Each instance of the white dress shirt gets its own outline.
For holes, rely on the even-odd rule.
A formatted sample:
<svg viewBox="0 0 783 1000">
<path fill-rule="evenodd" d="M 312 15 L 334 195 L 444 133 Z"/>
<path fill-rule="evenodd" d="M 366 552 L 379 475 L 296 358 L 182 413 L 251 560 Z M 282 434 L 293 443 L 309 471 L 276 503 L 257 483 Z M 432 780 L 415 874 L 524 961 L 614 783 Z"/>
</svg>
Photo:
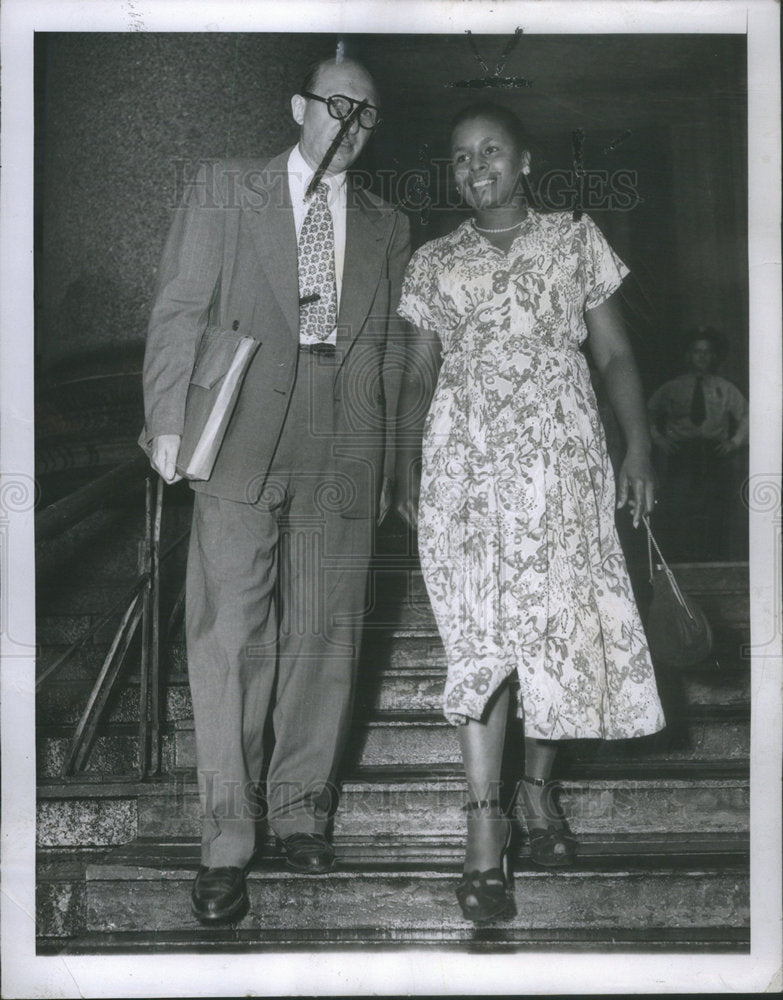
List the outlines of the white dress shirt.
<svg viewBox="0 0 783 1000">
<path fill-rule="evenodd" d="M 734 423 L 733 442 L 736 447 L 744 446 L 748 437 L 748 405 L 744 397 L 734 384 L 719 376 L 705 372 L 702 377 L 705 405 L 705 419 L 698 427 L 691 422 L 690 411 L 696 373 L 688 373 L 679 376 L 658 388 L 649 399 L 648 410 L 652 424 L 651 431 L 656 444 L 662 436 L 672 442 L 699 440 L 726 441 L 730 438 L 730 416 Z"/>
<path fill-rule="evenodd" d="M 345 250 L 346 226 L 346 172 L 335 174 L 324 174 L 321 181 L 328 186 L 327 201 L 332 219 L 334 235 L 335 276 L 336 280 L 337 304 L 339 309 Z M 306 163 L 297 144 L 289 155 L 288 164 L 288 180 L 291 197 L 297 240 L 310 203 L 305 201 L 305 193 L 315 171 Z"/>
</svg>

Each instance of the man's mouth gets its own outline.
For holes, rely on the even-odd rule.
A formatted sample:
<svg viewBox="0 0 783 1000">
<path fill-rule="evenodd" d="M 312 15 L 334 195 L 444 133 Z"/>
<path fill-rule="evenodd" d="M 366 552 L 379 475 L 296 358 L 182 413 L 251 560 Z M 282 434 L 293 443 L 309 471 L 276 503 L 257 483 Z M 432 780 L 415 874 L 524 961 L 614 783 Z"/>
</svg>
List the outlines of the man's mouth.
<svg viewBox="0 0 783 1000">
<path fill-rule="evenodd" d="M 471 181 L 471 188 L 475 190 L 482 190 L 487 187 L 495 183 L 496 178 L 492 177 L 488 177 L 479 180 Z"/>
</svg>

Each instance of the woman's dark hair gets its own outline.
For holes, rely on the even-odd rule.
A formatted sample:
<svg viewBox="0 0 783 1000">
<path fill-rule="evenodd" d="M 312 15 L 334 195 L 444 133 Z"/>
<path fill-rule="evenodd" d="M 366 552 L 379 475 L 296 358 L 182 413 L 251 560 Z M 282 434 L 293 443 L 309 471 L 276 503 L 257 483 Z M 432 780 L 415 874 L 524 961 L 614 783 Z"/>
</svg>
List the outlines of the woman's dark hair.
<svg viewBox="0 0 783 1000">
<path fill-rule="evenodd" d="M 514 112 L 503 106 L 490 101 L 482 101 L 470 105 L 461 110 L 452 120 L 450 128 L 450 135 L 453 135 L 455 129 L 465 122 L 481 118 L 487 119 L 499 126 L 509 135 L 518 153 L 528 148 L 528 140 L 526 130 L 523 124 Z"/>
</svg>

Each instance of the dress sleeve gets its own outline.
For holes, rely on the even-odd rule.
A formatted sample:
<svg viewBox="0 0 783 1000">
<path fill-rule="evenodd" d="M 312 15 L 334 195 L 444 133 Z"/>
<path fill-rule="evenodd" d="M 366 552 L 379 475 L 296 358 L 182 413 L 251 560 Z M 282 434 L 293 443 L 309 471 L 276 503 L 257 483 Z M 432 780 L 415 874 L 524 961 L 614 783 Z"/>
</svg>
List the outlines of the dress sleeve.
<svg viewBox="0 0 783 1000">
<path fill-rule="evenodd" d="M 426 243 L 416 251 L 409 262 L 404 276 L 398 314 L 418 328 L 436 333 L 453 324 L 448 322 L 437 280 L 438 269 Z"/>
<path fill-rule="evenodd" d="M 582 264 L 583 268 L 585 300 L 584 309 L 591 309 L 601 304 L 619 287 L 629 270 L 613 250 L 598 227 L 588 216 L 583 216 L 583 222 L 585 231 L 584 254 Z"/>
</svg>

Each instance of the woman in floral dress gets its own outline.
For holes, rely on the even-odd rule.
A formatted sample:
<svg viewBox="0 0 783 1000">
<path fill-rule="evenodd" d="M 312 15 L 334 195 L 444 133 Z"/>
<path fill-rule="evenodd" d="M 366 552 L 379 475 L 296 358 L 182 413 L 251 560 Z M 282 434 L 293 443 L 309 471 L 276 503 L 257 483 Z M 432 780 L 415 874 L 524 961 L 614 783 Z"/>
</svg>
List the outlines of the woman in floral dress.
<svg viewBox="0 0 783 1000">
<path fill-rule="evenodd" d="M 518 713 L 525 723 L 525 775 L 520 787 L 533 860 L 550 867 L 574 863 L 576 843 L 553 799 L 550 777 L 558 739 L 591 738 L 618 739 L 652 734 L 664 725 L 650 658 L 614 524 L 615 507 L 629 506 L 635 527 L 652 508 L 654 479 L 646 414 L 638 374 L 613 295 L 628 271 L 587 216 L 575 221 L 571 212 L 542 214 L 527 207 L 522 179 L 531 164 L 520 121 L 498 105 L 480 104 L 461 112 L 452 128 L 452 164 L 458 189 L 475 214 L 450 234 L 421 246 L 408 265 L 399 312 L 414 325 L 411 365 L 403 387 L 402 412 L 413 412 L 432 388 L 441 353 L 442 362 L 425 426 L 418 524 L 421 567 L 448 660 L 444 712 L 458 728 L 469 791 L 466 871 L 456 893 L 466 917 L 478 922 L 504 915 L 512 908 L 504 862 L 511 828 L 496 799 L 512 677 L 518 684 Z M 627 451 L 615 484 L 582 345 L 587 342 L 625 436 Z M 414 522 L 414 509 L 401 510 Z"/>
</svg>

